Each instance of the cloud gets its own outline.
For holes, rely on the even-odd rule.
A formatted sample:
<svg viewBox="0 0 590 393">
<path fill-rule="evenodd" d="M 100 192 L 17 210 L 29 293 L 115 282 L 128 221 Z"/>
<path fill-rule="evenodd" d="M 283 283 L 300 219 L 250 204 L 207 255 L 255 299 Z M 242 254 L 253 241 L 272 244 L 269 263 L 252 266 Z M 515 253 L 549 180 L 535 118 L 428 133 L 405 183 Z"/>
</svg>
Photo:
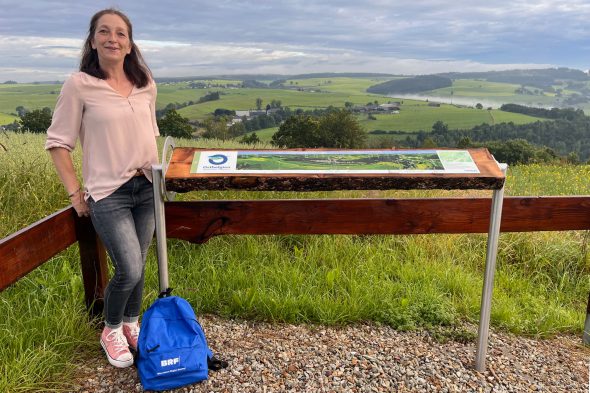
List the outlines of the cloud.
<svg viewBox="0 0 590 393">
<path fill-rule="evenodd" d="M 210 75 L 248 73 L 265 73 L 294 74 L 310 72 L 379 72 L 397 74 L 422 74 L 453 71 L 481 71 L 494 69 L 537 68 L 551 66 L 547 64 L 521 63 L 499 64 L 485 64 L 468 60 L 446 59 L 411 59 L 365 53 L 360 51 L 336 48 L 310 48 L 306 46 L 288 45 L 280 45 L 268 43 L 182 43 L 171 41 L 151 41 L 137 40 L 138 45 L 155 76 Z M 82 40 L 33 37 L 0 37 L 0 53 L 12 53 L 12 56 L 6 57 L 0 72 L 4 80 L 13 79 L 24 81 L 65 79 L 69 74 L 77 69 L 82 44 Z"/>
<path fill-rule="evenodd" d="M 146 0 L 142 1 L 119 0 L 118 6 L 129 15 L 134 25 L 134 35 L 156 75 L 178 73 L 196 75 L 245 72 L 252 73 L 274 72 L 293 73 L 328 71 L 358 71 L 415 74 L 445 71 L 463 71 L 556 65 L 587 69 L 590 57 L 590 3 L 586 0 L 570 0 L 560 3 L 544 0 L 458 0 L 451 2 L 440 0 L 366 0 L 362 2 L 346 0 L 326 0 L 319 2 L 292 0 L 273 2 L 219 0 L 215 1 Z M 100 8 L 111 6 L 113 2 L 101 0 L 92 3 L 55 0 L 6 1 L 0 16 L 0 56 L 3 60 L 0 79 L 16 78 L 21 67 L 24 75 L 31 75 L 30 70 L 45 71 L 49 79 L 67 74 L 76 68 L 81 45 L 86 33 L 90 16 Z"/>
</svg>

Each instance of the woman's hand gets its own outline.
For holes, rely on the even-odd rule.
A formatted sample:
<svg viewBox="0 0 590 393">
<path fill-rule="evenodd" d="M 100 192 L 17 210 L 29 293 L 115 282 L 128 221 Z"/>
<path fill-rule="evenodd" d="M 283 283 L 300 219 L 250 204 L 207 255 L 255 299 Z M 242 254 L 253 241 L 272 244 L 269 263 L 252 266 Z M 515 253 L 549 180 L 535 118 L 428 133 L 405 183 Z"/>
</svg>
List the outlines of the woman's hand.
<svg viewBox="0 0 590 393">
<path fill-rule="evenodd" d="M 69 151 L 64 148 L 56 147 L 49 150 L 52 159 L 56 168 L 58 174 L 67 192 L 71 202 L 79 217 L 85 216 L 89 216 L 89 208 L 84 198 L 84 192 L 78 181 L 74 168 L 72 159 Z"/>
<path fill-rule="evenodd" d="M 79 217 L 83 216 L 88 217 L 89 215 L 89 208 L 87 203 L 84 198 L 83 192 L 81 190 L 77 190 L 71 197 L 70 195 L 70 200 L 74 209 L 75 209 Z"/>
</svg>

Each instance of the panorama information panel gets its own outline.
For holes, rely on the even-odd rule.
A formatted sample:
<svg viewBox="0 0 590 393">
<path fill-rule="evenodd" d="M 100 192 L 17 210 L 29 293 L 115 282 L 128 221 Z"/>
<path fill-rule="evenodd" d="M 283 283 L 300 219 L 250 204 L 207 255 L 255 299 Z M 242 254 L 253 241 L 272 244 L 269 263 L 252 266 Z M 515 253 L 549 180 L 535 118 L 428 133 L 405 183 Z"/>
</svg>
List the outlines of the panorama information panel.
<svg viewBox="0 0 590 393">
<path fill-rule="evenodd" d="M 292 173 L 305 174 L 325 173 L 332 174 L 394 174 L 398 173 L 411 174 L 476 174 L 480 173 L 473 159 L 467 150 L 414 150 L 394 151 L 390 150 L 376 151 L 351 150 L 333 151 L 260 151 L 250 150 L 228 151 L 211 151 L 195 151 L 191 167 L 191 174 L 288 174 Z"/>
</svg>

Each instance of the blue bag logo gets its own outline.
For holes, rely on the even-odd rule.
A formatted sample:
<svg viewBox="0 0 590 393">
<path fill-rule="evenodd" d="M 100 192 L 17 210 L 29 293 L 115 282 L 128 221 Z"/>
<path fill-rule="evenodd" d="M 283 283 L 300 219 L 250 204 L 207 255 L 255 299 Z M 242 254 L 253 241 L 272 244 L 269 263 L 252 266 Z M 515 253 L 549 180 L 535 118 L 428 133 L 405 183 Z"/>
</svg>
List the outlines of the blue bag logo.
<svg viewBox="0 0 590 393">
<path fill-rule="evenodd" d="M 220 154 L 216 154 L 208 157 L 208 160 L 210 164 L 215 165 L 221 165 L 225 164 L 228 160 L 228 158 L 226 155 Z"/>
</svg>

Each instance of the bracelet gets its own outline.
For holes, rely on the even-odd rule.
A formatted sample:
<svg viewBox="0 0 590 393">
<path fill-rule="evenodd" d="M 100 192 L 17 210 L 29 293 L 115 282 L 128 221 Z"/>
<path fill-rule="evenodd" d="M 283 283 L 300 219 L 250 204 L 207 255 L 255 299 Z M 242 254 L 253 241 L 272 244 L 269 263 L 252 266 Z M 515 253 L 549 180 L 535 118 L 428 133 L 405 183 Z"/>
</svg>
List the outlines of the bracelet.
<svg viewBox="0 0 590 393">
<path fill-rule="evenodd" d="M 78 187 L 75 191 L 68 195 L 69 198 L 73 197 L 76 194 L 81 190 L 81 187 Z"/>
</svg>

